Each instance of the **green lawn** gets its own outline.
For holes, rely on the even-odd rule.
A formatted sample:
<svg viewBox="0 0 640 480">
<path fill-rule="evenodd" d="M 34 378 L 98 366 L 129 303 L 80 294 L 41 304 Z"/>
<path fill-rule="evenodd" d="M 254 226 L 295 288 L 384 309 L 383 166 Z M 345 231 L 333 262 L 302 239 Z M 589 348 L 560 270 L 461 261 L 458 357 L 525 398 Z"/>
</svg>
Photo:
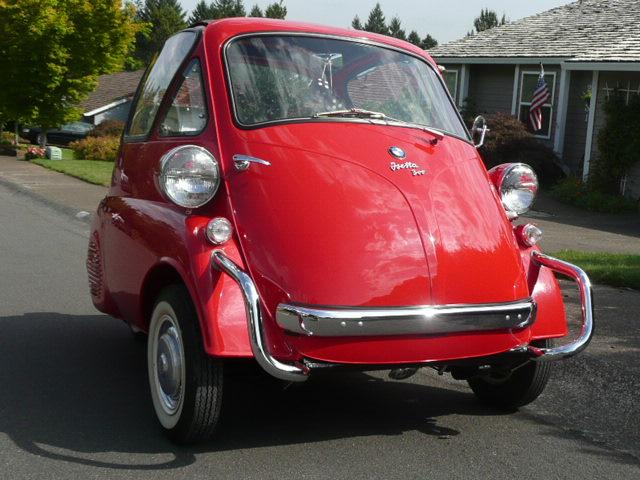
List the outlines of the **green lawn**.
<svg viewBox="0 0 640 480">
<path fill-rule="evenodd" d="M 97 185 L 109 186 L 114 165 L 112 162 L 84 160 L 60 160 L 34 159 L 32 162 L 47 168 L 82 180 Z"/>
<path fill-rule="evenodd" d="M 71 160 L 75 159 L 75 155 L 73 150 L 68 148 L 61 148 L 62 154 L 62 159 L 65 160 Z"/>
<path fill-rule="evenodd" d="M 640 290 L 640 255 L 587 252 L 581 252 L 570 250 L 562 250 L 551 255 L 575 264 L 584 269 L 593 282 L 619 287 L 627 287 Z"/>
</svg>

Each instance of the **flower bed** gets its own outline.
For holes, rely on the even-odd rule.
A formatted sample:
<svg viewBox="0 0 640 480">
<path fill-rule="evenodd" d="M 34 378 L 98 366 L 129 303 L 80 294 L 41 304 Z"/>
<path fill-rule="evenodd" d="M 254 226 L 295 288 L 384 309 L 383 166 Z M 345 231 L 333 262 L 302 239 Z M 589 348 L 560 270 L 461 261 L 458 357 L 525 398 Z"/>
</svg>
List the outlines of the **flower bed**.
<svg viewBox="0 0 640 480">
<path fill-rule="evenodd" d="M 46 154 L 46 150 L 44 148 L 35 146 L 29 146 L 25 154 L 25 160 L 30 160 L 38 158 L 45 158 Z"/>
</svg>

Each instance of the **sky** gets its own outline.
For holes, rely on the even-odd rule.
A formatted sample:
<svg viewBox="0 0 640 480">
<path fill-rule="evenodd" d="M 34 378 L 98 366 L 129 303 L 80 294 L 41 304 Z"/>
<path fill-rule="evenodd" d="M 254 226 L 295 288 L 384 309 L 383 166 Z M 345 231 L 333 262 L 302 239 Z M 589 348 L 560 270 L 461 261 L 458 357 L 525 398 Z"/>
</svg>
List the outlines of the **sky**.
<svg viewBox="0 0 640 480">
<path fill-rule="evenodd" d="M 287 19 L 317 23 L 340 27 L 349 27 L 353 18 L 357 14 L 364 23 L 371 9 L 379 2 L 388 21 L 395 15 L 399 17 L 406 31 L 416 30 L 422 37 L 429 33 L 441 44 L 463 37 L 473 26 L 473 21 L 483 7 L 489 8 L 496 11 L 501 16 L 504 12 L 509 20 L 515 20 L 572 2 L 566 0 L 401 0 L 284 0 L 288 10 Z M 244 0 L 245 7 L 248 11 L 256 3 L 263 9 L 274 0 Z M 198 0 L 181 0 L 183 7 L 190 12 Z"/>
</svg>

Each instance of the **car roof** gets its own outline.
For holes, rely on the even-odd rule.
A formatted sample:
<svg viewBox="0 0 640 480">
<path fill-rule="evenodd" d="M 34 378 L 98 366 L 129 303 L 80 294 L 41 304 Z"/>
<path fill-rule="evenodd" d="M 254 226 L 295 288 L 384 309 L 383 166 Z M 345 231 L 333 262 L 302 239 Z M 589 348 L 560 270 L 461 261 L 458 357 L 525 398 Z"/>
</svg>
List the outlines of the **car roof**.
<svg viewBox="0 0 640 480">
<path fill-rule="evenodd" d="M 196 23 L 191 27 L 204 26 L 207 35 L 212 34 L 222 43 L 233 37 L 250 33 L 276 32 L 281 33 L 302 33 L 338 36 L 370 41 L 401 49 L 423 57 L 435 66 L 436 64 L 426 51 L 406 41 L 383 35 L 359 30 L 333 27 L 311 23 L 255 17 L 236 17 L 217 20 L 207 20 Z"/>
</svg>

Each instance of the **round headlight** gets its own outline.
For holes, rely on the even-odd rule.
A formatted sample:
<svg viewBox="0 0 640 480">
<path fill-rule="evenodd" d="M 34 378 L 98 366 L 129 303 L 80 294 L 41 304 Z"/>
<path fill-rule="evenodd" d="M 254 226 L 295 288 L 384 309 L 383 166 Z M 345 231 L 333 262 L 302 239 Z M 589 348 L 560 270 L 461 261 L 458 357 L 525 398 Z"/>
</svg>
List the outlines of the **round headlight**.
<svg viewBox="0 0 640 480">
<path fill-rule="evenodd" d="M 495 185 L 499 192 L 504 207 L 508 214 L 512 216 L 520 215 L 528 211 L 534 202 L 538 189 L 538 180 L 534 171 L 530 166 L 520 163 L 513 163 L 500 165 L 491 169 L 489 173 Z"/>
<path fill-rule="evenodd" d="M 159 183 L 162 190 L 169 199 L 178 205 L 187 208 L 196 208 L 205 204 L 213 198 L 219 186 L 220 178 L 219 165 L 215 158 L 204 148 L 193 145 L 184 145 L 175 148 L 166 153 L 161 160 Z"/>
</svg>

